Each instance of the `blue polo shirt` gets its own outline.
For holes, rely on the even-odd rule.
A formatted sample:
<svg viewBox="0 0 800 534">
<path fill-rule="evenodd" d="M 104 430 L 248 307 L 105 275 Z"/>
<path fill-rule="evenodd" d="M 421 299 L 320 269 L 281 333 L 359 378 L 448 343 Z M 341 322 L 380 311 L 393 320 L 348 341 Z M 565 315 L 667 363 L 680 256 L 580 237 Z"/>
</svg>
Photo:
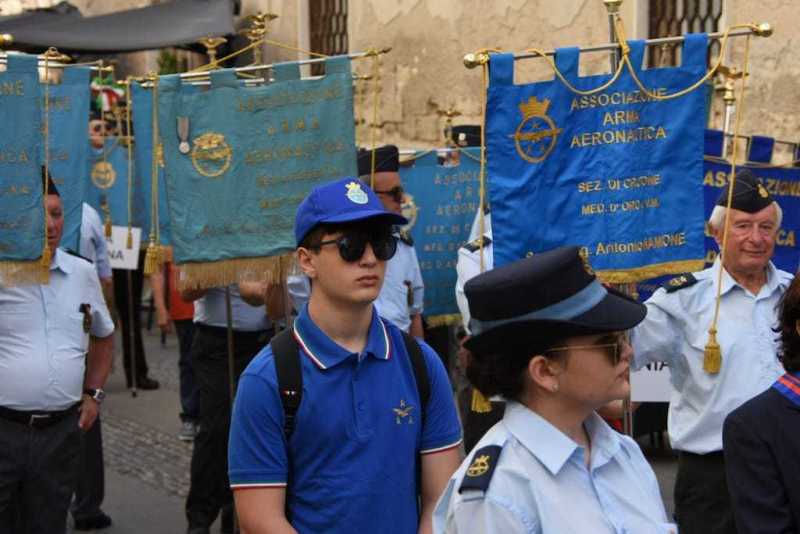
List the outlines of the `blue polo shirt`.
<svg viewBox="0 0 800 534">
<path fill-rule="evenodd" d="M 335 343 L 313 323 L 305 305 L 295 323 L 294 334 L 299 343 L 303 381 L 303 395 L 292 436 L 287 445 L 283 431 L 284 415 L 278 390 L 273 354 L 269 345 L 254 358 L 240 379 L 232 420 L 229 449 L 229 476 L 232 489 L 287 486 L 287 506 L 292 525 L 301 533 L 416 533 L 418 528 L 416 481 L 417 453 L 428 454 L 458 446 L 462 438 L 448 376 L 438 356 L 425 342 L 420 342 L 429 375 L 431 391 L 423 425 L 420 416 L 419 397 L 412 366 L 399 330 L 374 312 L 365 349 L 361 354 L 352 353 Z"/>
</svg>

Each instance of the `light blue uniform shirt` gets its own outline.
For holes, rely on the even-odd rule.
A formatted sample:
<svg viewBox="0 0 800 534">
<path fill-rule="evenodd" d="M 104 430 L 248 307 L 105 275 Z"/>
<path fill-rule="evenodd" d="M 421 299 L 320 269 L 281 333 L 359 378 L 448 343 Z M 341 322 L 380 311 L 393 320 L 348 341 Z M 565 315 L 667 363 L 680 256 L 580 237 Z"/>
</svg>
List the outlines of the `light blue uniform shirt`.
<svg viewBox="0 0 800 534">
<path fill-rule="evenodd" d="M 718 259 L 710 268 L 692 275 L 698 280 L 694 285 L 668 292 L 660 287 L 646 303 L 648 311 L 646 319 L 633 330 L 632 341 L 635 356 L 631 367 L 638 369 L 651 362 L 665 361 L 668 365 L 673 390 L 669 407 L 668 427 L 671 444 L 674 449 L 699 454 L 722 450 L 722 426 L 727 415 L 742 404 L 770 387 L 784 371 L 777 357 L 776 333 L 771 329 L 777 322 L 776 307 L 793 276 L 777 269 L 770 261 L 767 268 L 767 282 L 756 296 L 744 289 L 725 270 L 723 274 L 717 337 L 722 352 L 722 366 L 719 374 L 709 374 L 703 370 L 704 350 L 714 313 L 718 273 L 721 265 Z"/>
<path fill-rule="evenodd" d="M 88 259 L 94 263 L 98 276 L 102 279 L 108 279 L 112 277 L 112 270 L 110 264 L 108 249 L 103 226 L 100 216 L 95 209 L 85 202 L 82 205 L 82 220 L 80 228 L 80 242 L 79 251 L 80 255 Z"/>
<path fill-rule="evenodd" d="M 106 337 L 113 333 L 114 327 L 103 298 L 96 272 L 89 262 L 58 249 L 51 263 L 49 284 L 14 287 L 0 287 L 0 405 L 11 409 L 28 411 L 39 410 L 53 411 L 67 408 L 81 399 L 89 334 L 84 331 L 84 314 L 80 311 L 81 303 L 91 305 L 91 336 Z"/>
<path fill-rule="evenodd" d="M 261 306 L 255 307 L 248 304 L 241 298 L 238 287 L 236 284 L 230 286 L 232 319 L 233 329 L 237 331 L 250 332 L 268 330 L 271 324 L 267 316 L 265 307 Z M 227 322 L 225 296 L 225 288 L 210 288 L 203 297 L 194 302 L 194 322 L 216 327 L 227 328 Z"/>
<path fill-rule="evenodd" d="M 598 415 L 592 414 L 584 424 L 592 444 L 590 468 L 585 465 L 585 450 L 537 414 L 517 402 L 508 401 L 503 419 L 484 436 L 452 477 L 434 512 L 434 533 L 463 534 L 664 534 L 677 532 L 676 526 L 668 522 L 656 478 L 635 441 L 612 430 Z M 474 455 L 489 444 L 503 447 L 486 491 L 469 490 L 459 493 L 459 488 Z"/>
<path fill-rule="evenodd" d="M 411 315 L 421 314 L 423 310 L 424 292 L 424 286 L 417 256 L 414 247 L 398 239 L 397 252 L 387 263 L 384 281 L 378 297 L 374 303 L 375 308 L 379 315 L 407 333 L 411 324 Z M 289 276 L 287 280 L 288 289 L 295 309 L 300 310 L 307 304 L 310 294 L 310 286 L 309 279 L 302 273 Z M 409 306 L 409 287 L 413 294 L 413 302 Z"/>
</svg>

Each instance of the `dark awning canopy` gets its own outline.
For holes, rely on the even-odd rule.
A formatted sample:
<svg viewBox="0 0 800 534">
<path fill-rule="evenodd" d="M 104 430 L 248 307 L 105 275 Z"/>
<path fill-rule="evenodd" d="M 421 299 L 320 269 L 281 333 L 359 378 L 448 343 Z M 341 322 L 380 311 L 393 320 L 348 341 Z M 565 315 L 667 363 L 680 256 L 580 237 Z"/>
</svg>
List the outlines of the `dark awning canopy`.
<svg viewBox="0 0 800 534">
<path fill-rule="evenodd" d="M 234 33 L 234 0 L 174 0 L 165 3 L 93 17 L 80 18 L 80 13 L 66 2 L 47 10 L 39 10 L 12 17 L 0 17 L 0 33 L 10 33 L 14 39 L 12 48 L 25 49 L 45 49 L 52 46 L 63 52 L 105 53 L 129 52 L 192 44 L 204 37 L 229 35 Z"/>
</svg>

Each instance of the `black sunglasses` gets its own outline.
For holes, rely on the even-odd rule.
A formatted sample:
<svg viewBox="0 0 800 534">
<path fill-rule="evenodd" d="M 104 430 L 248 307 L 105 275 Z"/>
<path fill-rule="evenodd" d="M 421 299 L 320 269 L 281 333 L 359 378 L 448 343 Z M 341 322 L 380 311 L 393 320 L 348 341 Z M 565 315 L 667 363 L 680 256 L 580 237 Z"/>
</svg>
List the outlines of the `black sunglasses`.
<svg viewBox="0 0 800 534">
<path fill-rule="evenodd" d="M 390 196 L 393 200 L 399 203 L 403 203 L 405 192 L 402 186 L 398 185 L 388 190 L 373 190 L 377 194 Z"/>
<path fill-rule="evenodd" d="M 369 243 L 376 258 L 381 261 L 387 261 L 393 257 L 397 249 L 397 238 L 391 234 L 383 233 L 368 234 L 363 232 L 349 232 L 331 240 L 322 241 L 311 248 L 320 248 L 326 245 L 336 244 L 341 258 L 346 262 L 351 263 L 361 259 L 366 249 L 367 242 Z"/>
</svg>

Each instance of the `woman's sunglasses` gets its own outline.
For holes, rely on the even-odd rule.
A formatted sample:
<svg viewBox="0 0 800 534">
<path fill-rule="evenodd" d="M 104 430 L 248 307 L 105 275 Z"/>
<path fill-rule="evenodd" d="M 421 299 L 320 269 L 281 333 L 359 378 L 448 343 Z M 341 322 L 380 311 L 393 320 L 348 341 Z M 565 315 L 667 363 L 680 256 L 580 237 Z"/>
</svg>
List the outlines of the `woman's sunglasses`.
<svg viewBox="0 0 800 534">
<path fill-rule="evenodd" d="M 405 192 L 402 186 L 398 185 L 388 190 L 373 190 L 377 194 L 390 196 L 395 202 L 402 203 L 405 197 Z"/>
<path fill-rule="evenodd" d="M 366 245 L 369 243 L 376 258 L 381 261 L 387 261 L 393 257 L 397 248 L 397 238 L 389 233 L 369 234 L 362 232 L 348 232 L 334 239 L 322 241 L 311 248 L 319 248 L 328 245 L 336 244 L 341 258 L 346 262 L 350 263 L 355 262 L 361 259 L 366 249 Z"/>
<path fill-rule="evenodd" d="M 556 347 L 548 349 L 544 352 L 553 352 L 578 349 L 603 349 L 613 367 L 619 364 L 624 347 L 630 343 L 627 334 L 623 332 L 617 332 L 601 337 L 596 344 L 588 345 L 583 345 Z"/>
</svg>

